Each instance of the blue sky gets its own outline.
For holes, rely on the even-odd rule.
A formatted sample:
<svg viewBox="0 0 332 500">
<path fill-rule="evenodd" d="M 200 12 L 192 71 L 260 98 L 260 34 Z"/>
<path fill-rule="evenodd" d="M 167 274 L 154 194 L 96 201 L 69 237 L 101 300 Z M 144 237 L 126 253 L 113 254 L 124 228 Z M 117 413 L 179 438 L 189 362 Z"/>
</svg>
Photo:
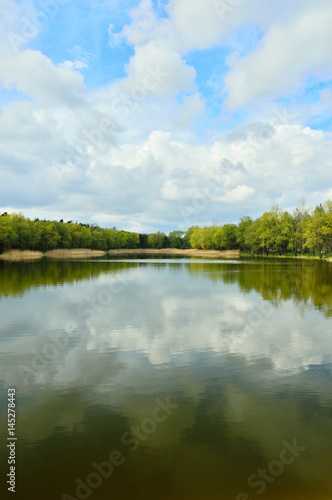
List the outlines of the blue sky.
<svg viewBox="0 0 332 500">
<path fill-rule="evenodd" d="M 276 204 L 291 211 L 303 197 L 311 207 L 332 197 L 331 141 L 332 73 L 332 6 L 329 0 L 280 0 L 277 5 L 266 0 L 189 0 L 139 1 L 3 0 L 0 25 L 0 210 L 21 212 L 30 217 L 77 220 L 142 232 L 159 230 L 186 229 L 189 225 L 235 222 L 243 215 L 259 216 Z"/>
</svg>

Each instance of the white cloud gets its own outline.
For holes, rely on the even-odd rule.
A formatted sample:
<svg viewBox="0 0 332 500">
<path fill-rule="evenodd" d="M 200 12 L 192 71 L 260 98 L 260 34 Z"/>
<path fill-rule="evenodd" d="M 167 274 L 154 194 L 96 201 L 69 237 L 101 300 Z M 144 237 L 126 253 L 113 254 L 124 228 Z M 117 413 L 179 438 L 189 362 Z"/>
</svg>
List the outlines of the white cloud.
<svg viewBox="0 0 332 500">
<path fill-rule="evenodd" d="M 169 48 L 163 41 L 158 44 L 154 43 L 149 43 L 143 46 L 136 47 L 135 54 L 131 59 L 127 67 L 128 77 L 123 83 L 122 86 L 125 91 L 138 100 L 142 99 L 147 94 L 166 99 L 174 97 L 181 91 L 185 91 L 189 92 L 194 90 L 194 82 L 196 74 L 194 68 L 187 65 L 178 52 Z"/>
<path fill-rule="evenodd" d="M 111 43 L 118 43 L 120 39 L 124 39 L 135 47 L 135 54 L 131 58 L 127 66 L 128 77 L 122 83 L 123 90 L 131 95 L 137 91 L 139 95 L 143 90 L 151 95 L 166 99 L 174 97 L 181 91 L 191 92 L 194 88 L 194 82 L 196 74 L 194 68 L 187 65 L 184 59 L 182 59 L 177 40 L 177 34 L 169 19 L 158 19 L 157 15 L 153 8 L 151 0 L 143 0 L 137 7 L 131 11 L 131 23 L 125 26 L 121 34 L 112 34 L 112 27 L 110 27 Z"/>
<path fill-rule="evenodd" d="M 230 190 L 226 195 L 221 198 L 223 202 L 228 203 L 236 203 L 244 201 L 247 198 L 253 194 L 254 194 L 255 190 L 251 187 L 244 185 L 239 185 L 234 189 Z"/>
<path fill-rule="evenodd" d="M 295 104 L 279 113 L 264 99 L 241 127 L 232 122 L 233 132 L 227 132 L 227 125 L 209 116 L 210 97 L 196 78 L 196 70 L 187 56 L 189 51 L 230 43 L 228 35 L 238 35 L 238 28 L 255 25 L 265 33 L 260 46 L 241 58 L 235 58 L 225 82 L 232 106 L 250 103 L 302 81 L 302 76 L 323 69 L 330 60 L 329 43 L 332 39 L 327 27 L 332 8 L 325 0 L 313 4 L 308 1 L 280 2 L 277 6 L 258 0 L 242 2 L 221 20 L 211 2 L 182 0 L 168 4 L 168 18 L 159 18 L 150 1 L 144 0 L 132 13 L 130 22 L 116 37 L 134 45 L 134 53 L 128 61 L 126 76 L 91 90 L 87 88 L 80 70 L 87 72 L 98 57 L 98 47 L 84 49 L 75 43 L 62 62 L 56 64 L 40 50 L 12 50 L 6 37 L 8 30 L 19 30 L 23 14 L 12 0 L 6 0 L 4 6 L 9 20 L 0 22 L 0 29 L 3 36 L 0 46 L 0 80 L 7 89 L 20 91 L 17 99 L 13 91 L 13 102 L 6 103 L 6 92 L 0 109 L 1 207 L 39 216 L 43 213 L 62 219 L 64 212 L 71 219 L 91 220 L 130 229 L 139 228 L 143 231 L 184 228 L 191 224 L 210 224 L 215 218 L 220 223 L 235 222 L 245 213 L 256 216 L 277 202 L 289 210 L 303 196 L 313 205 L 330 196 L 331 176 L 331 135 L 300 124 L 303 119 L 331 105 L 331 96 L 328 90 L 322 91 L 320 103 L 298 110 Z M 73 61 L 66 61 L 69 52 Z M 20 190 L 17 185 L 29 186 Z M 24 4 L 29 11 L 31 4 Z"/>
<path fill-rule="evenodd" d="M 186 52 L 191 50 L 204 49 L 220 42 L 222 36 L 225 32 L 225 27 L 218 16 L 212 1 L 205 2 L 200 0 L 172 0 L 168 8 L 171 21 L 177 33 L 178 33 L 180 50 Z"/>
<path fill-rule="evenodd" d="M 2 35 L 1 45 L 7 44 L 8 45 L 10 44 L 11 38 L 19 37 L 23 38 L 22 27 L 24 20 L 35 11 L 34 7 L 30 1 L 26 1 L 19 4 L 14 0 L 2 0 L 1 3 L 0 28 L 0 32 Z"/>
<path fill-rule="evenodd" d="M 176 139 L 171 132 L 155 131 L 145 139 L 132 144 L 125 133 L 121 145 L 115 146 L 113 131 L 103 135 L 97 125 L 107 116 L 92 108 L 78 107 L 72 111 L 66 107 L 43 109 L 30 102 L 22 102 L 1 110 L 0 142 L 1 158 L 0 174 L 2 179 L 0 191 L 3 211 L 11 206 L 29 215 L 28 206 L 37 217 L 41 211 L 59 219 L 68 214 L 69 219 L 89 220 L 133 230 L 137 228 L 146 231 L 186 228 L 193 224 L 210 224 L 215 218 L 220 223 L 235 222 L 244 214 L 258 215 L 278 202 L 286 209 L 292 208 L 303 196 L 313 205 L 327 199 L 332 181 L 332 150 L 330 134 L 293 124 L 268 126 L 269 134 L 261 140 L 260 128 L 266 128 L 265 124 L 244 127 L 241 131 L 205 146 Z M 19 181 L 27 185 L 24 191 L 17 190 Z"/>
<path fill-rule="evenodd" d="M 332 76 L 331 66 L 332 62 L 332 52 L 326 48 L 332 46 L 332 33 L 331 29 L 332 15 L 332 8 L 331 4 L 322 9 L 318 1 L 308 9 L 296 14 L 291 20 L 274 25 L 267 31 L 258 47 L 246 56 L 240 58 L 232 57 L 229 62 L 230 66 L 230 71 L 225 79 L 225 89 L 228 94 L 227 102 L 230 108 L 234 108 L 247 105 L 264 98 L 273 98 L 293 92 L 300 86 L 304 84 L 307 77 L 311 74 L 318 76 L 325 74 Z"/>
<path fill-rule="evenodd" d="M 169 18 L 159 18 L 150 0 L 144 0 L 131 12 L 131 22 L 125 27 L 119 36 L 135 47 L 135 54 L 128 65 L 129 85 L 142 85 L 147 64 L 159 65 L 172 75 L 155 94 L 163 98 L 185 91 L 190 92 L 194 90 L 195 70 L 187 65 L 183 57 L 193 50 L 203 50 L 216 46 L 233 47 L 233 53 L 229 59 L 230 70 L 225 79 L 225 91 L 229 93 L 227 103 L 231 109 L 250 104 L 264 97 L 272 98 L 294 90 L 305 81 L 306 76 L 313 73 L 321 75 L 322 71 L 330 70 L 331 62 L 331 53 L 325 48 L 331 45 L 332 37 L 330 28 L 332 11 L 331 5 L 325 0 L 320 0 L 313 5 L 312 2 L 296 0 L 291 4 L 283 0 L 276 5 L 272 4 L 267 5 L 263 0 L 254 0 L 234 3 L 230 2 L 193 0 L 170 0 L 167 8 Z M 238 55 L 242 51 L 241 38 L 231 41 L 240 29 L 254 26 L 263 32 L 261 44 L 242 57 Z"/>
<path fill-rule="evenodd" d="M 205 112 L 205 103 L 202 97 L 198 93 L 186 96 L 184 96 L 182 104 L 174 111 L 173 118 L 174 125 L 181 127 L 189 127 L 196 118 L 200 116 L 204 116 Z"/>
<path fill-rule="evenodd" d="M 125 26 L 122 32 L 121 36 L 127 39 L 129 43 L 136 46 L 140 46 L 145 44 L 152 40 L 163 38 L 167 33 L 170 27 L 168 20 L 159 20 L 156 13 L 153 9 L 152 0 L 142 0 L 138 7 L 131 11 L 131 23 Z"/>
<path fill-rule="evenodd" d="M 0 52 L 1 59 L 0 74 L 0 81 L 8 88 L 15 88 L 21 92 L 35 99 L 39 105 L 44 106 L 64 103 L 67 105 L 77 102 L 77 96 L 84 91 L 83 77 L 80 73 L 75 71 L 66 64 L 61 64 L 55 66 L 52 61 L 40 52 L 28 49 L 22 52 L 6 51 Z"/>
</svg>

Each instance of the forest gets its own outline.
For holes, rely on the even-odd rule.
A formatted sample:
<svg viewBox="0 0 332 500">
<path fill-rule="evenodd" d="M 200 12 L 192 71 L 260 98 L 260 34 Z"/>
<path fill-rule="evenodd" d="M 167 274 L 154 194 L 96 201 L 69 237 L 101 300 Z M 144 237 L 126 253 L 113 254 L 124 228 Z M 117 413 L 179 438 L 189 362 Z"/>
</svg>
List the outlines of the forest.
<svg viewBox="0 0 332 500">
<path fill-rule="evenodd" d="M 267 255 L 271 254 L 282 255 L 292 254 L 296 255 L 305 254 L 323 256 L 330 256 L 332 252 L 332 201 L 329 200 L 311 210 L 303 205 L 296 208 L 292 214 L 284 211 L 277 205 L 257 219 L 253 219 L 249 216 L 243 216 L 237 224 L 228 223 L 223 225 L 213 224 L 205 227 L 193 226 L 186 231 L 174 230 L 167 235 L 159 231 L 153 234 L 140 234 L 116 229 L 102 228 L 94 224 L 86 224 L 68 221 L 31 220 L 18 213 L 3 213 L 0 217 L 0 254 L 13 249 L 24 250 L 36 250 L 44 252 L 55 249 L 69 249 L 86 248 L 107 251 L 112 249 L 167 248 L 218 250 L 238 249 L 244 254 Z"/>
</svg>

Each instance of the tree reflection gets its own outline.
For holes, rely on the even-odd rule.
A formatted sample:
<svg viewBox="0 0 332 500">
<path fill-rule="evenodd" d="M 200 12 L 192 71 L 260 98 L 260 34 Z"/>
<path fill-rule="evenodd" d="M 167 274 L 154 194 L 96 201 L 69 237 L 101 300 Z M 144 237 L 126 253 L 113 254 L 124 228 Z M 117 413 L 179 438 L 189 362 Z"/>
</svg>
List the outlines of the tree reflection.
<svg viewBox="0 0 332 500">
<path fill-rule="evenodd" d="M 130 262 L 84 261 L 53 261 L 44 259 L 37 262 L 0 262 L 0 299 L 4 296 L 20 296 L 30 289 L 46 286 L 57 286 L 66 283 L 73 283 L 88 279 L 96 278 L 102 274 L 116 274 L 140 265 L 138 263 Z"/>
<path fill-rule="evenodd" d="M 320 310 L 328 317 L 332 317 L 332 267 L 330 263 L 315 261 L 306 262 L 305 260 L 298 261 L 278 260 L 273 261 L 269 260 L 241 261 L 234 263 L 213 262 L 205 263 L 190 262 L 185 264 L 173 263 L 166 264 L 171 271 L 176 270 L 185 265 L 190 275 L 209 279 L 215 282 L 222 281 L 225 285 L 237 284 L 242 292 L 247 293 L 255 291 L 276 306 L 282 302 L 289 300 L 302 304 L 312 305 Z M 156 268 L 163 269 L 163 262 L 149 263 L 148 258 L 145 263 L 132 261 L 123 262 L 93 261 L 48 261 L 44 260 L 36 262 L 0 262 L 0 296 L 19 296 L 29 289 L 44 286 L 56 286 L 66 283 L 73 283 L 87 279 L 92 279 L 104 274 L 114 274 L 144 265 L 151 265 Z"/>
<path fill-rule="evenodd" d="M 193 263 L 188 265 L 189 274 L 204 276 L 216 282 L 221 280 L 226 284 L 238 284 L 241 290 L 246 293 L 253 291 L 259 292 L 264 299 L 270 301 L 276 306 L 283 301 L 292 300 L 298 303 L 307 304 L 311 303 L 329 317 L 332 317 L 332 264 L 321 262 L 314 262 L 281 260 L 275 261 L 259 260 L 254 262 L 231 264 L 214 263 L 208 264 Z"/>
</svg>

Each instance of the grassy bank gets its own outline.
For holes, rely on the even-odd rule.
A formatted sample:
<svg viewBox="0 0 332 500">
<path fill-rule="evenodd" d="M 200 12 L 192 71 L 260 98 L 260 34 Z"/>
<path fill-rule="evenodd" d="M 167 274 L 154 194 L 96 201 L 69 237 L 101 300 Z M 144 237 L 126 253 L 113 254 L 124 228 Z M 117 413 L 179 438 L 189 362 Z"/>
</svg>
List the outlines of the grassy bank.
<svg viewBox="0 0 332 500">
<path fill-rule="evenodd" d="M 265 255 L 254 254 L 242 253 L 239 255 L 243 258 L 253 258 L 274 259 L 283 259 L 304 260 L 314 260 L 332 262 L 332 257 L 327 257 L 323 256 L 322 258 L 318 256 L 304 255 L 296 255 L 298 256 L 287 254 L 289 255 L 277 255 L 273 254 Z"/>
<path fill-rule="evenodd" d="M 34 251 L 28 251 L 12 250 L 1 255 L 0 254 L 0 259 L 8 261 L 20 261 L 40 259 L 44 257 L 52 259 L 77 259 L 99 257 L 103 257 L 107 255 L 111 256 L 118 255 L 136 255 L 140 254 L 153 255 L 179 255 L 206 258 L 221 258 L 232 259 L 240 257 L 240 252 L 236 250 L 219 251 L 211 250 L 204 250 L 186 249 L 188 250 L 170 248 L 160 249 L 141 249 L 122 249 L 110 250 L 106 252 L 98 250 L 84 249 L 72 249 L 66 250 L 62 249 L 49 251 L 45 253 Z"/>
<path fill-rule="evenodd" d="M 227 259 L 250 258 L 277 259 L 310 260 L 320 260 L 332 262 L 332 257 L 323 257 L 304 255 L 278 255 L 272 254 L 268 255 L 264 255 L 241 253 L 237 250 L 218 251 L 214 250 L 180 249 L 173 248 L 153 249 L 144 249 L 138 248 L 136 249 L 117 249 L 106 252 L 98 250 L 84 249 L 75 249 L 63 250 L 65 249 L 52 250 L 45 253 L 37 251 L 23 250 L 12 250 L 0 255 L 0 260 L 9 261 L 27 261 L 40 259 L 44 257 L 54 259 L 77 259 L 109 256 L 124 255 L 174 255 L 207 258 L 222 258 Z"/>
<path fill-rule="evenodd" d="M 69 249 L 67 250 L 59 249 L 57 250 L 52 250 L 45 253 L 45 257 L 49 258 L 58 259 L 71 259 L 76 258 L 78 259 L 83 258 L 102 257 L 106 255 L 106 252 L 98 250 L 84 249 Z"/>
<path fill-rule="evenodd" d="M 31 251 L 27 250 L 23 251 L 19 250 L 12 250 L 0 255 L 0 259 L 6 261 L 22 261 L 35 260 L 43 258 L 43 257 L 55 259 L 76 259 L 98 257 L 106 256 L 106 252 L 102 251 L 86 249 L 71 249 L 69 250 L 55 250 L 49 251 L 45 253 L 37 251 Z"/>
<path fill-rule="evenodd" d="M 225 251 L 207 250 L 185 249 L 166 248 L 161 249 L 125 249 L 109 250 L 108 253 L 110 256 L 115 255 L 145 254 L 148 255 L 179 255 L 197 257 L 220 258 L 227 258 L 231 259 L 236 258 L 240 258 L 240 252 L 237 250 L 229 250 Z"/>
<path fill-rule="evenodd" d="M 31 251 L 27 250 L 23 251 L 19 250 L 12 250 L 0 255 L 0 259 L 2 260 L 9 261 L 15 261 L 34 260 L 39 259 L 43 257 L 45 255 L 41 252 L 37 251 Z"/>
</svg>

